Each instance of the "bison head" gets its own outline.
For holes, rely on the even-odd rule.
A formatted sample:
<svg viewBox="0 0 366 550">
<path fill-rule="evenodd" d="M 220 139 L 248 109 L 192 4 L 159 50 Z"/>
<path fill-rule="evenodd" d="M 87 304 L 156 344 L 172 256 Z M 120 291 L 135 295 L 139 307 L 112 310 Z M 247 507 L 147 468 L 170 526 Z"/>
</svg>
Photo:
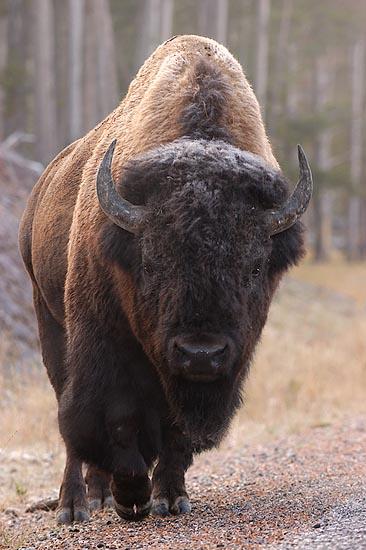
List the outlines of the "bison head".
<svg viewBox="0 0 366 550">
<path fill-rule="evenodd" d="M 287 183 L 282 174 L 269 166 L 258 156 L 242 151 L 223 141 L 194 140 L 182 138 L 146 153 L 130 162 L 124 171 L 123 180 L 116 188 L 111 177 L 111 165 L 115 142 L 111 145 L 100 166 L 97 181 L 97 191 L 100 205 L 114 226 L 113 242 L 119 241 L 120 258 L 114 258 L 133 276 L 134 284 L 133 325 L 146 352 L 158 369 L 165 385 L 182 388 L 194 385 L 211 394 L 214 386 L 232 388 L 244 375 L 266 319 L 271 299 L 281 273 L 298 260 L 303 252 L 302 227 L 297 220 L 306 209 L 310 199 L 312 188 L 311 172 L 303 151 L 299 146 L 300 180 L 290 197 Z"/>
</svg>

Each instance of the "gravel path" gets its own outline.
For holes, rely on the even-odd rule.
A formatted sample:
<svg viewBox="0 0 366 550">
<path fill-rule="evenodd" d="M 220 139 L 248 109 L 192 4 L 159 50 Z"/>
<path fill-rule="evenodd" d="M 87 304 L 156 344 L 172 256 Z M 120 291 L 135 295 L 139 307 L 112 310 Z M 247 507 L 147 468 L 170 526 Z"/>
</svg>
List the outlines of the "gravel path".
<svg viewBox="0 0 366 550">
<path fill-rule="evenodd" d="M 119 519 L 113 511 L 98 512 L 88 524 L 59 527 L 55 525 L 53 513 L 39 512 L 26 514 L 23 510 L 7 510 L 0 515 L 4 536 L 1 548 L 36 550 L 142 549 L 213 549 L 217 548 L 232 549 L 265 547 L 276 550 L 289 548 L 314 549 L 366 549 L 366 419 L 360 419 L 343 425 L 311 429 L 305 433 L 261 446 L 226 447 L 197 458 L 188 475 L 188 486 L 192 500 L 193 510 L 191 515 L 161 519 L 150 518 L 140 523 L 127 523 Z"/>
<path fill-rule="evenodd" d="M 270 545 L 269 548 L 275 550 L 282 550 L 293 548 L 304 550 L 315 548 L 326 550 L 357 549 L 361 549 L 366 548 L 366 494 L 365 485 L 360 488 L 360 495 L 351 497 L 343 504 L 336 506 L 323 516 L 316 529 L 304 531 L 278 544 Z"/>
</svg>

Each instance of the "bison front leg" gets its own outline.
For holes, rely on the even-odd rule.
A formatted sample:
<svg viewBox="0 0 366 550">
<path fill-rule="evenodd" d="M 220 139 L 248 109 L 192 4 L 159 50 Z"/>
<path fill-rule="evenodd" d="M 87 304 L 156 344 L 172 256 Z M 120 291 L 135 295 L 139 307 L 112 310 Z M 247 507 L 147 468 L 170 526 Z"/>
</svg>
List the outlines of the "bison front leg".
<svg viewBox="0 0 366 550">
<path fill-rule="evenodd" d="M 151 508 L 151 482 L 148 475 L 150 464 L 147 464 L 139 446 L 138 435 L 141 428 L 134 398 L 132 392 L 124 388 L 124 400 L 112 398 L 107 417 L 107 422 L 111 439 L 112 471 L 112 479 L 111 488 L 115 509 L 119 516 L 128 520 L 138 520 L 148 515 Z"/>
<path fill-rule="evenodd" d="M 85 479 L 88 489 L 88 502 L 90 511 L 94 511 L 113 506 L 113 502 L 110 489 L 110 484 L 111 478 L 110 474 L 99 468 L 93 465 L 89 465 L 88 468 Z"/>
<path fill-rule="evenodd" d="M 90 516 L 86 495 L 86 489 L 84 480 L 82 474 L 82 463 L 67 446 L 67 456 L 63 479 L 60 491 L 59 502 L 56 514 L 57 523 L 62 524 L 68 524 L 74 521 L 79 522 L 88 521 Z"/>
<path fill-rule="evenodd" d="M 151 483 L 148 473 L 148 468 L 143 458 L 138 449 L 133 443 L 124 448 L 118 447 L 115 452 L 115 464 L 113 470 L 111 488 L 115 509 L 119 516 L 127 520 L 138 520 L 143 518 L 149 514 L 151 507 Z"/>
<path fill-rule="evenodd" d="M 175 514 L 188 513 L 191 511 L 191 507 L 185 485 L 185 472 L 192 463 L 192 451 L 189 439 L 177 428 L 168 428 L 164 434 L 162 451 L 159 456 L 159 460 L 153 474 L 152 505 L 152 514 L 160 516 L 166 516 L 170 513 Z"/>
</svg>

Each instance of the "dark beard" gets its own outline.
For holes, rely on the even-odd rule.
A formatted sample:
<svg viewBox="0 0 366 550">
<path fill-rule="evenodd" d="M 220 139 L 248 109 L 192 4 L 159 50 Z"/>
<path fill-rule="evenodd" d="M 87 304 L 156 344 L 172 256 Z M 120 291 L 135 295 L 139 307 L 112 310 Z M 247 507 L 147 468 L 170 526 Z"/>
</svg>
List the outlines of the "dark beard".
<svg viewBox="0 0 366 550">
<path fill-rule="evenodd" d="M 224 378 L 208 383 L 188 381 L 182 378 L 175 378 L 171 384 L 170 391 L 173 403 L 173 410 L 177 421 L 191 440 L 194 453 L 210 449 L 218 445 L 225 434 L 236 411 L 241 404 L 240 382 L 236 381 L 233 385 L 233 378 Z"/>
</svg>

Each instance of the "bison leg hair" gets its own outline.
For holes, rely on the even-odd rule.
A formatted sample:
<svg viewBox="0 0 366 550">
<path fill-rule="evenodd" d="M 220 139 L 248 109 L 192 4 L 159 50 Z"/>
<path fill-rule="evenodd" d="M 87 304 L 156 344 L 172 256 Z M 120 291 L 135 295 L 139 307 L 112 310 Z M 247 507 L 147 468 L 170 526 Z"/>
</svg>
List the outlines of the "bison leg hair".
<svg viewBox="0 0 366 550">
<path fill-rule="evenodd" d="M 68 524 L 73 521 L 80 522 L 88 521 L 90 517 L 86 495 L 86 489 L 85 482 L 82 475 L 82 463 L 79 459 L 75 457 L 73 452 L 67 449 L 67 457 L 63 480 L 60 490 L 59 505 L 56 514 L 57 523 L 62 524 Z"/>
<path fill-rule="evenodd" d="M 102 330 L 99 325 L 95 326 L 87 333 L 80 327 L 71 324 L 70 318 L 68 331 L 74 335 L 68 354 L 68 365 L 71 373 L 70 383 L 66 385 L 60 400 L 59 415 L 60 430 L 66 445 L 75 450 L 81 459 L 109 472 L 112 477 L 111 490 L 115 509 L 119 515 L 125 519 L 137 520 L 147 515 L 150 511 L 151 484 L 148 473 L 155 456 L 140 447 L 144 421 L 140 403 L 135 394 L 128 371 L 123 368 L 123 361 L 131 350 L 131 346 L 124 346 L 122 342 L 112 338 Z M 102 358 L 99 363 L 91 363 L 91 358 Z M 103 385 L 98 375 L 103 371 Z M 99 506 L 98 498 L 92 505 Z M 125 351 L 125 355 L 121 357 L 121 349 Z"/>
<path fill-rule="evenodd" d="M 33 300 L 38 322 L 38 326 L 43 362 L 45 366 L 51 383 L 53 386 L 58 402 L 64 387 L 65 379 L 65 369 L 64 364 L 65 346 L 66 338 L 64 329 L 54 318 L 46 304 L 36 283 L 33 283 Z"/>
<path fill-rule="evenodd" d="M 175 515 L 192 511 L 185 485 L 185 472 L 192 463 L 192 449 L 189 441 L 179 429 L 175 427 L 173 428 L 168 428 L 163 435 L 163 447 L 159 457 L 158 463 L 154 470 L 152 482 L 153 486 L 152 493 L 152 515 L 165 516 L 171 513 Z"/>
<path fill-rule="evenodd" d="M 66 339 L 64 330 L 61 326 L 54 318 L 43 299 L 40 290 L 34 281 L 33 284 L 33 296 L 35 309 L 38 321 L 39 333 L 42 351 L 43 361 L 47 369 L 48 375 L 56 394 L 57 399 L 59 402 L 65 383 L 65 374 L 64 361 L 65 343 Z M 67 456 L 62 485 L 60 489 L 60 494 L 56 511 L 56 519 L 59 524 L 67 524 L 73 521 L 83 522 L 89 520 L 89 512 L 86 497 L 86 491 L 85 484 L 82 474 L 82 463 L 70 449 L 66 449 Z"/>
<path fill-rule="evenodd" d="M 89 464 L 85 479 L 88 489 L 88 502 L 90 511 L 99 510 L 103 508 L 107 508 L 113 506 L 113 499 L 111 494 L 110 485 L 111 478 L 110 474 L 92 465 Z"/>
<path fill-rule="evenodd" d="M 119 516 L 124 519 L 136 521 L 142 519 L 150 513 L 151 505 L 151 482 L 148 475 L 148 468 L 138 447 L 136 436 L 130 433 L 131 438 L 129 444 L 125 441 L 115 445 L 113 449 L 113 462 L 114 464 L 112 478 L 111 489 L 114 501 L 114 507 Z M 126 434 L 131 431 L 126 428 Z"/>
</svg>

